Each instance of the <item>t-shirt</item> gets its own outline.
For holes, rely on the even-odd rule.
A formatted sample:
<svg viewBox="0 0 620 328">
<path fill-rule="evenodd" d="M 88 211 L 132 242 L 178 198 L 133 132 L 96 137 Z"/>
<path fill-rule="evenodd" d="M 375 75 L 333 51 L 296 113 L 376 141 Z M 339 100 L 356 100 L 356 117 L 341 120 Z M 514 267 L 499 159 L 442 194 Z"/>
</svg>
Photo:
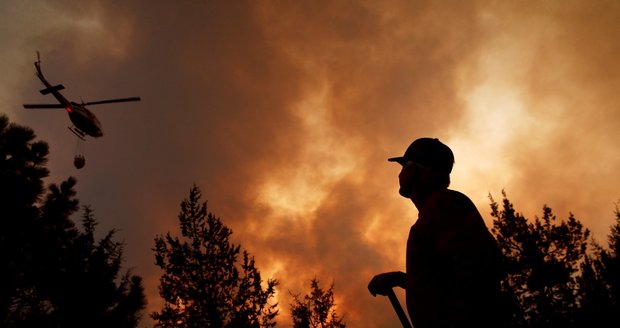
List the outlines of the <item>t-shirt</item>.
<svg viewBox="0 0 620 328">
<path fill-rule="evenodd" d="M 407 244 L 407 308 L 415 328 L 436 327 L 468 327 L 472 325 L 479 327 L 496 326 L 499 302 L 500 264 L 500 250 L 495 240 L 488 230 L 479 212 L 468 197 L 457 191 L 446 189 L 433 193 L 420 210 L 418 219 L 411 228 Z"/>
</svg>

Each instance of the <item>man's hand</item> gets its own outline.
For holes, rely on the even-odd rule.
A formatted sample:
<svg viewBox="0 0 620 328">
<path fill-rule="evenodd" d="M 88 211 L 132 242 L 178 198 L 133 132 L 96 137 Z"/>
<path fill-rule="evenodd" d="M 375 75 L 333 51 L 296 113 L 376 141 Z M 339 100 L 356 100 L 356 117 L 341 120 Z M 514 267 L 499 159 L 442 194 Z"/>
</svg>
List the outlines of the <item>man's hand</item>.
<svg viewBox="0 0 620 328">
<path fill-rule="evenodd" d="M 376 294 L 386 296 L 389 291 L 394 287 L 400 287 L 404 289 L 406 288 L 406 273 L 398 271 L 400 272 L 392 272 L 384 273 L 374 276 L 369 283 L 368 289 L 373 296 L 376 296 Z"/>
</svg>

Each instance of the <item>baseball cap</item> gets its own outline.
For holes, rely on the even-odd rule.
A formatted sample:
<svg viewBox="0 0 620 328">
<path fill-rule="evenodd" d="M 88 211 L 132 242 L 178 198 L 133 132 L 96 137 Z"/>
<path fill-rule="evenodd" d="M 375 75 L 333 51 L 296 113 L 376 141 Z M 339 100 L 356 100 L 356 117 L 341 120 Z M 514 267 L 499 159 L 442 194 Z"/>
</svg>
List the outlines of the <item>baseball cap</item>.
<svg viewBox="0 0 620 328">
<path fill-rule="evenodd" d="M 392 162 L 396 162 L 403 165 L 408 161 L 412 161 L 424 165 L 437 169 L 445 173 L 450 173 L 452 169 L 454 161 L 454 155 L 450 148 L 436 138 L 430 138 L 427 137 L 414 140 L 406 150 L 403 156 L 388 158 L 388 161 Z"/>
</svg>

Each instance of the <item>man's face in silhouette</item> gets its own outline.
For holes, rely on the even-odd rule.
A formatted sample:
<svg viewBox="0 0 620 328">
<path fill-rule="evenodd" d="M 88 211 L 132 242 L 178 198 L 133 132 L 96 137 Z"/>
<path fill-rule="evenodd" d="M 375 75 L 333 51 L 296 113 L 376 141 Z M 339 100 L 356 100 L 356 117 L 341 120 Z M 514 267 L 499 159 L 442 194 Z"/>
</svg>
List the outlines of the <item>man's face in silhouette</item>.
<svg viewBox="0 0 620 328">
<path fill-rule="evenodd" d="M 429 182 L 429 168 L 412 161 L 408 161 L 403 164 L 399 177 L 399 186 L 400 184 L 399 194 L 404 197 L 410 198 L 414 195 L 427 189 Z"/>
</svg>

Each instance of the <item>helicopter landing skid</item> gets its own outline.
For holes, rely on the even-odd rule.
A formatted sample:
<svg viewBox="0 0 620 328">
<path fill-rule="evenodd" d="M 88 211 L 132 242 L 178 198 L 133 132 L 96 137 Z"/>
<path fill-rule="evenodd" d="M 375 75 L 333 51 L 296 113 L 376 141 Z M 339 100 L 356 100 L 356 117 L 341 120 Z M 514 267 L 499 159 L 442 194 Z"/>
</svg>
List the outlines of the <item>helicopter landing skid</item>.
<svg viewBox="0 0 620 328">
<path fill-rule="evenodd" d="M 85 141 L 85 134 L 83 132 L 76 128 L 72 126 L 67 128 L 79 138 L 84 141 Z"/>
</svg>

